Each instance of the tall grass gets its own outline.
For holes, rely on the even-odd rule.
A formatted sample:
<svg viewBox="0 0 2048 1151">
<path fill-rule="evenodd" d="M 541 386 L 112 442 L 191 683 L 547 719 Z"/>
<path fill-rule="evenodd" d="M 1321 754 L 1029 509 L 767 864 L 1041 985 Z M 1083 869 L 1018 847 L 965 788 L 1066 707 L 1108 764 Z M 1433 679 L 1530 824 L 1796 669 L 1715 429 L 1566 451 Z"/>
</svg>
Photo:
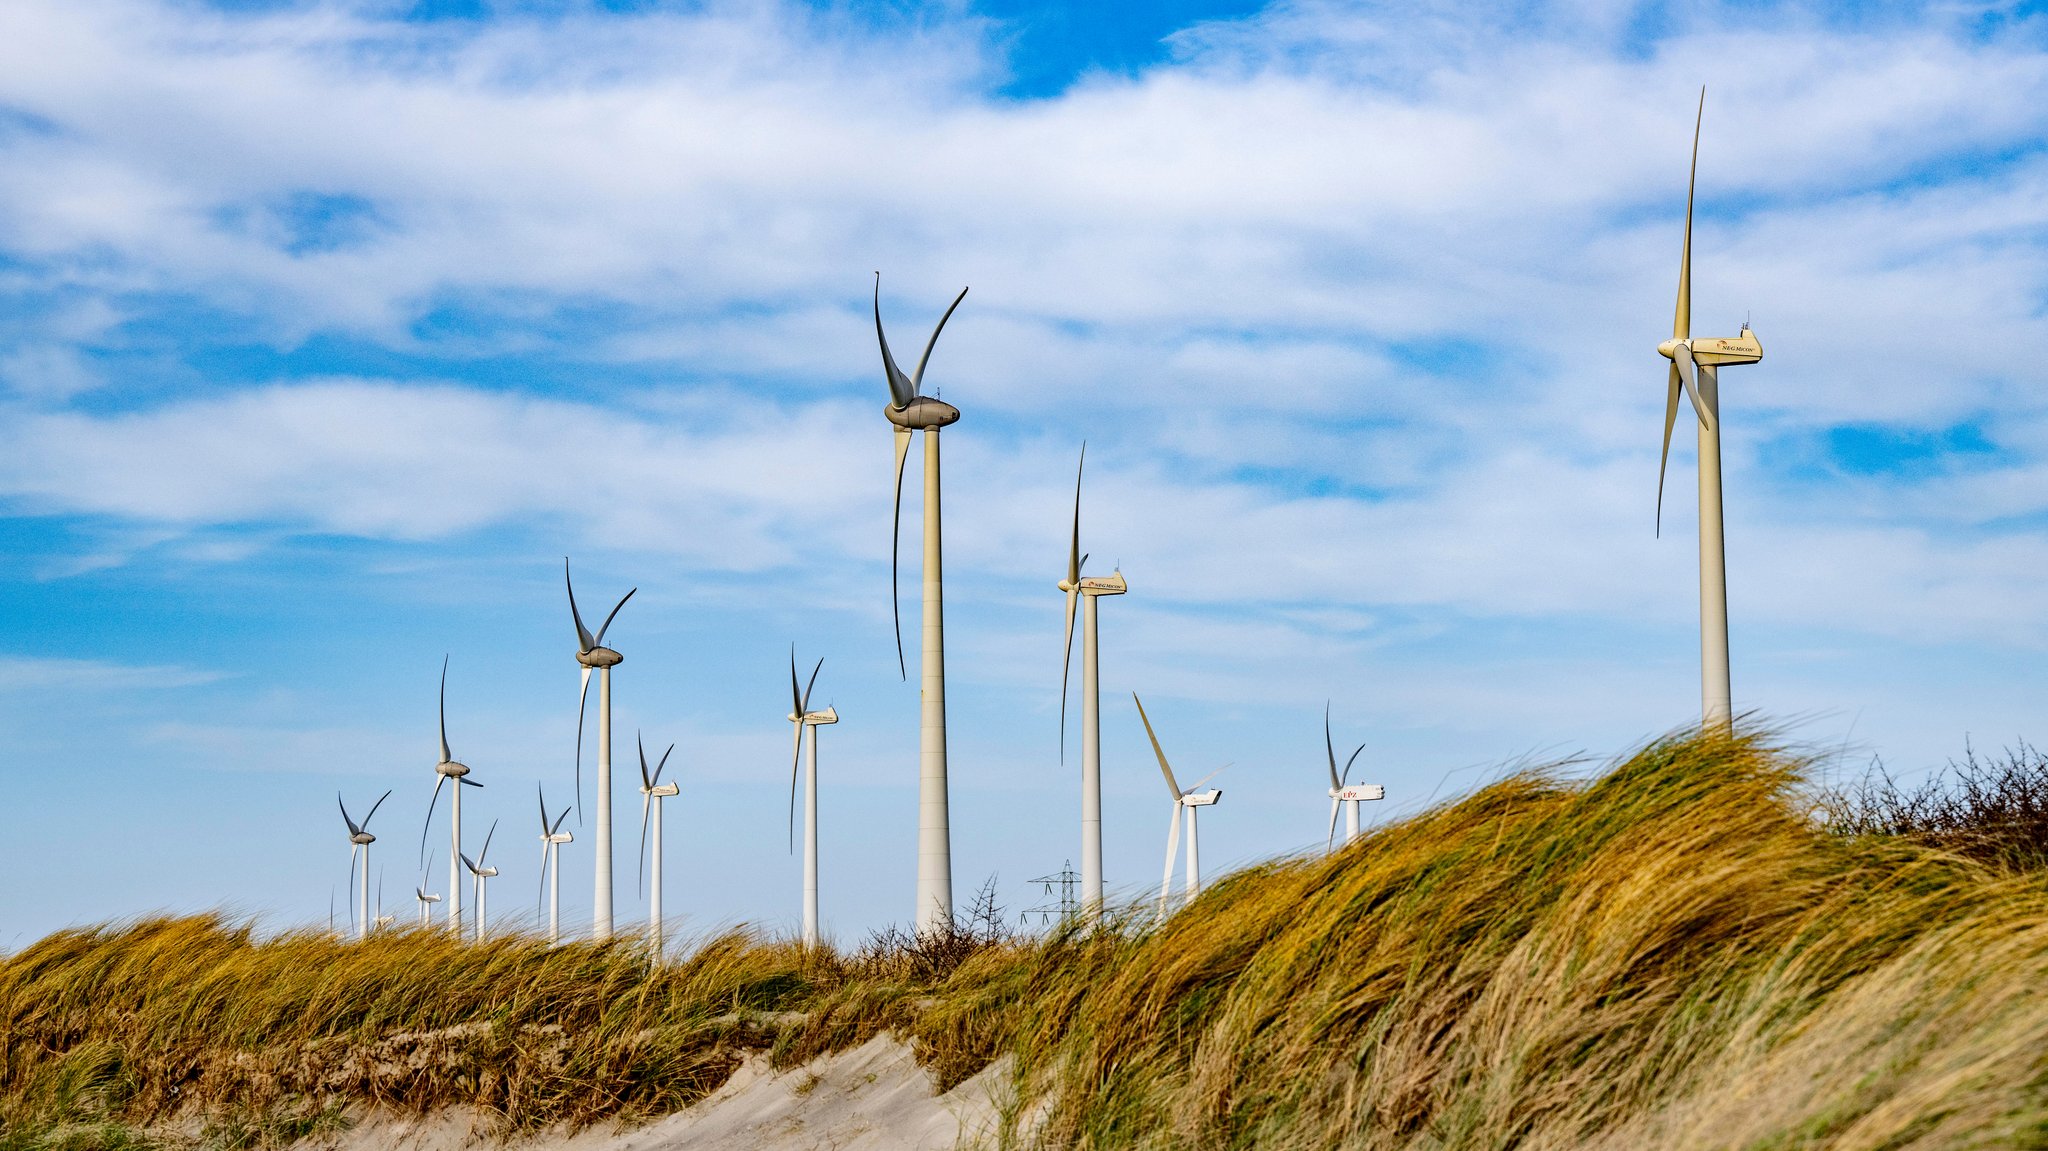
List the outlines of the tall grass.
<svg viewBox="0 0 2048 1151">
<path fill-rule="evenodd" d="M 687 961 L 651 971 L 628 946 L 546 948 L 516 939 L 460 948 L 439 935 L 405 934 L 351 946 L 308 935 L 265 941 L 216 920 L 178 920 L 54 936 L 0 965 L 0 1116 L 20 1131 L 98 1119 L 140 1124 L 179 1113 L 316 1116 L 363 1103 L 418 1111 L 458 1101 L 493 1109 L 511 1125 L 657 1114 L 701 1098 L 750 1050 L 789 1064 L 893 1028 L 948 1085 L 1007 1053 L 1016 1099 L 1006 1141 L 1047 1147 L 1382 1148 L 2048 1148 L 2048 880 L 1888 834 L 1841 834 L 1810 818 L 1799 762 L 1754 736 L 1662 740 L 1585 782 L 1529 771 L 1364 838 L 1333 856 L 1278 861 L 1229 876 L 1161 926 L 1136 913 L 1099 932 L 1069 928 L 1037 941 L 985 941 L 932 966 L 889 952 L 843 958 L 737 933 L 709 942 Z"/>
</svg>

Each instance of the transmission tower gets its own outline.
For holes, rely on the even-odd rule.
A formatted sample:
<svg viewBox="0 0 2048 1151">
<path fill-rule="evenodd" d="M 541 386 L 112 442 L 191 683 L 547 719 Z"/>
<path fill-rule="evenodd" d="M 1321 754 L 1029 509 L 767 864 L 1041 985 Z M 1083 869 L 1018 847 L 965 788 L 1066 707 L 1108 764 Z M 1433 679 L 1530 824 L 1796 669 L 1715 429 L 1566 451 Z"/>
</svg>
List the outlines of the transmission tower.
<svg viewBox="0 0 2048 1151">
<path fill-rule="evenodd" d="M 1058 903 L 1050 902 L 1026 909 L 1020 913 L 1020 923 L 1028 924 L 1031 915 L 1038 915 L 1042 925 L 1048 925 L 1056 919 L 1063 921 L 1079 912 L 1079 904 L 1076 893 L 1081 878 L 1073 869 L 1069 859 L 1059 873 L 1033 878 L 1029 882 L 1042 885 L 1046 896 L 1052 897 L 1057 887 Z"/>
</svg>

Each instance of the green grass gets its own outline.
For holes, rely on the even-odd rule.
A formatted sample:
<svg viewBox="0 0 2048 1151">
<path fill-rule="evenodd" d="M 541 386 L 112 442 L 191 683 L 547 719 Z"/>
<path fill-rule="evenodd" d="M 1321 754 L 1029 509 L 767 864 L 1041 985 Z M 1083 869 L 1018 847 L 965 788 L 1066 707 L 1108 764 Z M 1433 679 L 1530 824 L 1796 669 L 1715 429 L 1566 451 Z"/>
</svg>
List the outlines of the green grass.
<svg viewBox="0 0 2048 1151">
<path fill-rule="evenodd" d="M 628 944 L 555 947 L 517 938 L 459 947 L 437 933 L 400 933 L 353 945 L 309 933 L 267 939 L 216 918 L 175 919 L 55 935 L 0 963 L 0 1149 L 141 1146 L 120 1131 L 202 1118 L 221 1144 L 279 1142 L 362 1104 L 415 1112 L 461 1103 L 500 1115 L 508 1128 L 658 1115 L 698 1100 L 756 1050 L 789 1067 L 891 1029 L 947 1085 L 1005 1055 L 1030 1124 L 1013 1142 L 1056 1147 L 1353 1148 L 2048 1148 L 2048 883 L 2041 872 L 1996 869 L 1895 836 L 1834 834 L 1812 821 L 1800 762 L 1756 737 L 1662 740 L 1585 782 L 1530 771 L 1365 837 L 1339 854 L 1274 862 L 1228 876 L 1162 926 L 1135 912 L 1104 931 L 913 952 L 909 940 L 846 957 L 735 932 L 704 943 L 689 959 L 651 971 Z"/>
</svg>

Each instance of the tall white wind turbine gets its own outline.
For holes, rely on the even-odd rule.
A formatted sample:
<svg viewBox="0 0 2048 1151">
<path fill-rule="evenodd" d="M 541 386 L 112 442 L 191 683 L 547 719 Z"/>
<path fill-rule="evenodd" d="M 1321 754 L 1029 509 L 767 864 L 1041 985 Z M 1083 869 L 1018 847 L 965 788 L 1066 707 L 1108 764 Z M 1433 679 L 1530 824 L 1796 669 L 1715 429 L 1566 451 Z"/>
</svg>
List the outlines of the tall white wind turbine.
<svg viewBox="0 0 2048 1151">
<path fill-rule="evenodd" d="M 1188 789 L 1181 789 L 1138 697 L 1132 694 L 1174 803 L 1173 818 L 1168 837 L 1160 898 L 1160 916 L 1166 916 L 1174 862 L 1178 852 L 1182 815 L 1184 811 L 1188 840 L 1184 887 L 1184 904 L 1192 903 L 1199 893 L 1200 883 L 1197 813 L 1200 808 L 1214 804 L 1220 799 L 1221 789 L 1199 790 L 1203 784 L 1223 769 L 1217 769 Z"/>
<path fill-rule="evenodd" d="M 359 939 L 366 939 L 371 928 L 369 850 L 376 837 L 368 831 L 368 826 L 376 811 L 392 792 L 388 790 L 373 805 L 360 825 L 350 817 L 338 792 L 337 803 L 349 832 L 349 841 L 351 845 L 350 884 L 353 889 L 356 885 L 356 867 L 359 854 L 361 859 L 360 912 L 357 923 Z"/>
<path fill-rule="evenodd" d="M 1690 268 L 1693 208 L 1704 94 L 1703 88 L 1695 128 L 1673 337 L 1657 346 L 1659 354 L 1671 361 L 1667 379 L 1667 400 L 1659 478 L 1657 530 L 1661 535 L 1661 498 L 1681 389 L 1689 399 L 1698 420 L 1699 497 L 1699 571 L 1701 606 L 1703 726 L 1725 730 L 1732 722 L 1722 490 L 1718 367 L 1760 362 L 1761 344 L 1745 322 L 1735 338 L 1694 338 L 1690 337 L 1691 303 Z"/>
<path fill-rule="evenodd" d="M 617 613 L 638 589 L 630 589 L 611 610 L 594 636 L 585 626 L 576 605 L 565 556 L 565 580 L 579 643 L 577 661 L 582 666 L 577 736 L 576 782 L 578 810 L 581 804 L 580 756 L 585 708 L 592 671 L 599 672 L 598 783 L 594 861 L 595 883 L 593 938 L 599 941 L 610 939 L 613 931 L 613 862 L 611 816 L 612 707 L 611 671 L 624 658 L 616 651 L 603 646 L 604 636 Z"/>
<path fill-rule="evenodd" d="M 1346 825 L 1346 844 L 1350 843 L 1360 832 L 1360 802 L 1384 800 L 1384 785 L 1352 784 L 1348 782 L 1349 772 L 1365 745 L 1361 742 L 1347 760 L 1341 774 L 1337 767 L 1330 724 L 1329 705 L 1326 703 L 1325 731 L 1330 783 L 1329 796 L 1331 800 L 1330 823 L 1326 846 L 1333 845 L 1340 805 L 1345 809 Z"/>
<path fill-rule="evenodd" d="M 1075 504 L 1067 575 L 1057 585 L 1066 595 L 1066 608 L 1061 709 L 1061 757 L 1063 762 L 1068 678 L 1077 605 L 1081 608 L 1083 648 L 1082 720 L 1083 728 L 1082 812 L 1082 912 L 1091 919 L 1099 917 L 1103 903 L 1100 746 L 1099 654 L 1096 600 L 1102 596 L 1126 594 L 1129 586 L 1119 570 L 1108 577 L 1084 577 L 1081 571 L 1088 557 L 1080 551 L 1081 478 L 1085 463 L 1085 442 L 1077 469 Z"/>
<path fill-rule="evenodd" d="M 879 276 L 877 272 L 874 305 L 876 331 L 891 397 L 884 414 L 894 427 L 896 468 L 894 526 L 892 530 L 892 612 L 897 609 L 896 588 L 903 473 L 913 431 L 924 430 L 919 826 L 915 924 L 919 933 L 950 930 L 953 924 L 945 699 L 939 430 L 959 420 L 959 410 L 937 398 L 921 395 L 922 378 L 939 334 L 967 292 L 964 287 L 937 324 L 913 374 L 906 376 L 895 363 L 885 336 L 879 310 Z M 900 672 L 905 678 L 899 611 L 895 617 Z"/>
<path fill-rule="evenodd" d="M 461 819 L 462 787 L 483 787 L 480 783 L 468 778 L 471 768 L 453 759 L 447 736 L 445 709 L 445 692 L 448 662 L 445 655 L 440 690 L 440 759 L 436 766 L 437 782 L 423 828 L 421 842 L 421 863 L 425 862 L 425 841 L 442 786 L 452 779 L 457 782 L 451 791 L 450 885 L 448 923 L 451 931 L 459 941 L 462 937 L 463 910 L 459 869 L 462 856 Z"/>
<path fill-rule="evenodd" d="M 424 890 L 424 883 L 428 877 L 423 875 L 422 884 L 416 886 L 415 891 L 418 907 L 419 927 L 425 929 L 431 926 L 431 908 L 433 904 L 440 902 L 441 898 L 438 893 L 429 893 Z"/>
<path fill-rule="evenodd" d="M 652 878 L 648 886 L 650 955 L 658 964 L 664 955 L 662 889 L 663 865 L 661 800 L 679 794 L 679 785 L 673 782 L 661 783 L 661 773 L 675 745 L 671 744 L 650 773 L 643 742 L 636 731 L 636 745 L 638 749 L 643 801 L 643 815 L 640 850 L 635 854 L 641 861 L 642 879 L 647 878 L 645 853 L 649 843 L 650 818 L 652 831 Z"/>
<path fill-rule="evenodd" d="M 460 856 L 461 863 L 469 872 L 473 878 L 476 909 L 474 939 L 479 942 L 483 940 L 487 927 L 486 900 L 486 881 L 499 874 L 498 868 L 487 866 L 488 849 L 497 825 L 494 821 L 476 861 L 472 862 L 465 854 Z"/>
<path fill-rule="evenodd" d="M 541 893 L 537 898 L 545 898 L 547 903 L 548 941 L 553 944 L 559 940 L 559 851 L 561 845 L 573 841 L 573 834 L 561 830 L 572 808 L 566 805 L 561 814 L 551 820 L 548 813 L 543 790 L 537 785 L 542 844 Z"/>
<path fill-rule="evenodd" d="M 788 717 L 794 729 L 790 811 L 790 830 L 793 848 L 798 764 L 804 760 L 805 732 L 810 731 L 809 752 L 805 774 L 805 807 L 804 828 L 802 945 L 815 948 L 820 943 L 818 822 L 817 727 L 839 722 L 835 707 L 814 713 L 808 707 L 808 701 L 823 660 L 818 661 L 808 683 L 799 692 L 794 644 L 791 656 L 792 709 Z"/>
</svg>

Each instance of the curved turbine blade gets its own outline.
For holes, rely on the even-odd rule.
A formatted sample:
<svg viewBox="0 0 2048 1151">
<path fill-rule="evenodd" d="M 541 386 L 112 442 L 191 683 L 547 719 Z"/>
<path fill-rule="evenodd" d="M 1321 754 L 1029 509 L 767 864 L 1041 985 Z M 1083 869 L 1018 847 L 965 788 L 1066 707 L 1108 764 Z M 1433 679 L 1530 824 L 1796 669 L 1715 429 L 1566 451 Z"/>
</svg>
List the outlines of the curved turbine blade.
<svg viewBox="0 0 2048 1151">
<path fill-rule="evenodd" d="M 565 583 L 575 625 L 579 639 L 579 653 L 588 653 L 597 643 L 581 619 L 573 593 L 573 583 L 570 579 L 569 570 L 569 560 L 565 556 Z"/>
<path fill-rule="evenodd" d="M 543 838 L 549 834 L 549 819 L 545 803 L 544 788 L 537 783 L 537 799 L 541 824 L 543 831 Z"/>
<path fill-rule="evenodd" d="M 822 656 L 816 663 L 812 674 L 808 679 L 800 700 L 800 705 L 798 711 L 799 715 L 808 714 L 808 701 L 815 685 L 816 679 L 822 667 Z"/>
<path fill-rule="evenodd" d="M 459 777 L 459 785 L 480 788 L 484 787 L 483 784 L 466 776 Z"/>
<path fill-rule="evenodd" d="M 1330 716 L 1330 703 L 1326 701 L 1325 731 L 1326 737 L 1326 752 L 1328 759 L 1328 765 L 1332 788 L 1337 789 L 1342 787 L 1334 755 L 1334 747 L 1331 733 Z"/>
<path fill-rule="evenodd" d="M 964 286 L 961 292 L 950 305 L 933 331 L 916 369 L 911 378 L 912 393 L 921 393 L 921 382 L 932 351 L 947 321 L 963 300 L 969 289 Z"/>
<path fill-rule="evenodd" d="M 561 827 L 570 813 L 571 809 L 565 806 L 564 811 L 557 816 L 548 831 L 549 836 L 559 833 Z"/>
<path fill-rule="evenodd" d="M 576 743 L 575 778 L 576 797 L 575 808 L 581 826 L 582 818 L 580 776 L 580 756 L 592 668 L 585 665 L 582 669 L 579 696 L 578 724 Z"/>
<path fill-rule="evenodd" d="M 1068 588 L 1066 594 L 1060 730 L 1060 756 L 1063 764 L 1065 725 L 1074 628 L 1079 596 L 1079 584 L 1082 561 L 1079 550 L 1080 513 L 1082 476 L 1085 465 L 1085 440 L 1077 467 L 1076 491 L 1067 579 Z"/>
<path fill-rule="evenodd" d="M 1703 85 L 1696 114 L 1695 136 L 1689 175 L 1686 217 L 1677 302 L 1674 319 L 1673 338 L 1686 339 L 1690 334 L 1690 258 L 1698 148 L 1703 115 L 1705 87 Z"/>
<path fill-rule="evenodd" d="M 659 784 L 666 761 L 676 746 L 673 742 L 657 762 L 654 771 L 653 778 L 654 784 Z"/>
<path fill-rule="evenodd" d="M 1143 707 L 1142 702 L 1134 692 L 1133 697 L 1139 711 L 1152 747 L 1173 798 L 1177 804 L 1183 793 L 1179 787 Z"/>
<path fill-rule="evenodd" d="M 337 791 L 337 804 L 348 828 L 351 837 L 359 834 L 361 829 L 350 817 L 343 802 L 341 793 Z"/>
<path fill-rule="evenodd" d="M 895 463 L 895 491 L 893 508 L 891 572 L 892 610 L 901 679 L 907 680 L 907 667 L 904 661 L 901 631 L 899 582 L 901 501 L 904 471 L 912 434 L 909 428 L 894 426 Z"/>
<path fill-rule="evenodd" d="M 377 810 L 386 799 L 393 793 L 388 789 L 376 802 L 362 821 L 360 830 L 367 830 L 370 822 Z"/>
<path fill-rule="evenodd" d="M 636 857 L 639 865 L 636 883 L 636 895 L 644 890 L 646 864 L 645 858 L 647 833 L 649 822 L 649 814 L 653 798 L 649 791 L 643 791 L 642 823 L 639 848 Z"/>
<path fill-rule="evenodd" d="M 541 846 L 542 858 L 539 874 L 539 888 L 537 893 L 536 908 L 537 920 L 543 912 L 546 889 L 547 872 L 550 855 L 550 844 L 544 839 Z"/>
<path fill-rule="evenodd" d="M 795 656 L 795 644 L 791 644 L 791 672 L 793 745 L 788 822 L 789 828 L 789 853 L 794 854 L 794 807 L 804 728 L 805 700 L 799 685 Z"/>
<path fill-rule="evenodd" d="M 439 698 L 440 750 L 440 762 L 452 762 L 453 757 L 447 738 L 445 714 L 445 688 L 449 659 L 448 655 L 444 654 L 444 665 L 441 677 Z"/>
<path fill-rule="evenodd" d="M 1348 785 L 1349 772 L 1353 764 L 1366 745 L 1363 741 L 1348 758 L 1341 778 L 1340 787 Z"/>
<path fill-rule="evenodd" d="M 1226 764 L 1208 773 L 1188 788 L 1184 794 L 1196 792 L 1206 783 L 1231 765 Z"/>
<path fill-rule="evenodd" d="M 487 859 L 488 849 L 497 824 L 497 820 L 494 820 L 482 849 L 479 853 L 478 860 L 480 867 Z"/>
<path fill-rule="evenodd" d="M 1668 466 L 1668 457 L 1672 434 L 1674 429 L 1681 389 L 1680 372 L 1675 360 L 1669 369 L 1667 385 L 1667 400 L 1664 423 L 1662 451 L 1660 455 L 1660 465 L 1656 511 L 1656 536 L 1661 538 L 1661 498 L 1665 485 Z"/>
<path fill-rule="evenodd" d="M 359 845 L 351 845 L 348 887 L 351 893 L 349 904 L 351 928 L 357 926 L 356 903 L 354 894 L 356 881 L 355 877 L 357 859 L 360 849 Z"/>
<path fill-rule="evenodd" d="M 1326 840 L 1326 851 L 1334 847 L 1334 833 L 1337 822 L 1341 800 L 1333 797 L 1331 801 L 1329 831 Z"/>
<path fill-rule="evenodd" d="M 1160 911 L 1162 918 L 1165 916 L 1171 887 L 1173 869 L 1177 855 L 1182 812 L 1182 808 L 1177 798 L 1172 810 L 1172 821 L 1167 842 L 1160 900 Z"/>
<path fill-rule="evenodd" d="M 654 785 L 649 773 L 649 767 L 645 756 L 644 743 L 640 732 L 636 730 L 636 745 L 638 752 L 640 773 L 643 781 L 643 789 L 651 789 Z"/>
<path fill-rule="evenodd" d="M 1674 349 L 1673 364 L 1678 370 L 1686 393 L 1703 427 L 1710 431 L 1714 429 L 1714 422 L 1709 409 L 1703 399 L 1697 385 L 1698 368 L 1687 345 L 1681 344 Z"/>
<path fill-rule="evenodd" d="M 437 775 L 437 782 L 423 826 L 420 849 L 420 859 L 424 865 L 426 859 L 425 846 L 426 838 L 431 826 L 432 815 L 442 787 L 450 777 L 445 775 Z"/>
<path fill-rule="evenodd" d="M 479 871 L 478 865 L 472 861 L 465 853 L 458 853 L 460 860 L 470 872 L 474 875 Z"/>
<path fill-rule="evenodd" d="M 890 390 L 893 404 L 896 409 L 903 410 L 916 396 L 916 389 L 910 378 L 905 376 L 895 362 L 885 336 L 879 310 L 879 270 L 875 275 L 874 300 L 874 315 L 877 335 L 885 370 L 885 378 Z"/>
<path fill-rule="evenodd" d="M 626 593 L 607 616 L 598 631 L 595 638 L 596 644 L 601 645 L 611 623 L 623 606 L 637 591 L 637 586 Z"/>
</svg>

